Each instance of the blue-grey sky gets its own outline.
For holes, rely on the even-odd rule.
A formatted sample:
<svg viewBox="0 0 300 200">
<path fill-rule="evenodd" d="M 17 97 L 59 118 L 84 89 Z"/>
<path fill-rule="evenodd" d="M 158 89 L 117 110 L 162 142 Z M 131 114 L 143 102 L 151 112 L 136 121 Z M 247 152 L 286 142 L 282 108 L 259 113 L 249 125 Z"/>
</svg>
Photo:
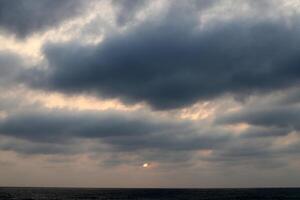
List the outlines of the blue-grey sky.
<svg viewBox="0 0 300 200">
<path fill-rule="evenodd" d="M 295 0 L 156 0 L 152 1 L 146 0 L 65 0 L 61 1 L 41 0 L 16 1 L 0 0 L 0 186 L 69 186 L 92 187 L 239 187 L 300 186 L 299 160 L 300 150 L 300 97 L 299 93 L 300 63 L 300 3 Z"/>
</svg>

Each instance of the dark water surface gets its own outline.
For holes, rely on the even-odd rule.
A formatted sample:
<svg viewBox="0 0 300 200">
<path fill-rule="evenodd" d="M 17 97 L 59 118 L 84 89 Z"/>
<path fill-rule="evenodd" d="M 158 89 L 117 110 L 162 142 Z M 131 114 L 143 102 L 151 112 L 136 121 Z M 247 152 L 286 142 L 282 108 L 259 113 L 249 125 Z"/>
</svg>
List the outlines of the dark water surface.
<svg viewBox="0 0 300 200">
<path fill-rule="evenodd" d="M 84 200 L 151 200 L 155 199 L 160 200 L 184 200 L 188 199 L 195 200 L 197 199 L 202 200 L 300 200 L 300 188 L 284 188 L 262 189 L 92 189 L 70 188 L 0 188 L 0 199 L 7 200 Z"/>
</svg>

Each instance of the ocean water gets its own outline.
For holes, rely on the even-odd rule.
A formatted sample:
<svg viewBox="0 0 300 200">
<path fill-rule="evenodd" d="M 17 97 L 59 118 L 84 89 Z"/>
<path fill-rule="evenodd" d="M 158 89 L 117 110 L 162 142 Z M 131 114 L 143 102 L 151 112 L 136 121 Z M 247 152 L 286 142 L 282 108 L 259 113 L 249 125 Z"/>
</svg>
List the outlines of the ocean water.
<svg viewBox="0 0 300 200">
<path fill-rule="evenodd" d="M 155 200 L 198 200 L 300 200 L 300 188 L 285 188 L 263 189 L 103 189 L 59 188 L 0 188 L 0 199 L 7 200 Z"/>
</svg>

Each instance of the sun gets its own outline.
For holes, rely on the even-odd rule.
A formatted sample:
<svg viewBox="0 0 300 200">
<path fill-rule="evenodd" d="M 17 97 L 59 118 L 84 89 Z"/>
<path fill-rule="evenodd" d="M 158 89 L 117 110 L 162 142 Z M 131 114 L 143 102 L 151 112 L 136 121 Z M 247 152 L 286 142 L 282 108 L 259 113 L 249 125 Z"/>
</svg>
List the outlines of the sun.
<svg viewBox="0 0 300 200">
<path fill-rule="evenodd" d="M 144 168 L 148 168 L 150 166 L 149 163 L 145 163 L 141 166 Z"/>
</svg>

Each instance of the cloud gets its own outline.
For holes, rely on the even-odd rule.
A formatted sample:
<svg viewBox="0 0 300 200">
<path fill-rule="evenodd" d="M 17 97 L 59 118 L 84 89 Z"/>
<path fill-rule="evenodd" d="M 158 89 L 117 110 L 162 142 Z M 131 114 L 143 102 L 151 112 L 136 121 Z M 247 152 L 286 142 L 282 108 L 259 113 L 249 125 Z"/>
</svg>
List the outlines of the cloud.
<svg viewBox="0 0 300 200">
<path fill-rule="evenodd" d="M 201 130 L 197 130 L 195 125 L 188 121 L 178 121 L 158 119 L 136 113 L 130 113 L 82 111 L 74 111 L 59 109 L 50 110 L 44 109 L 43 110 L 20 112 L 15 112 L 0 120 L 0 134 L 38 143 L 53 143 L 62 144 L 73 139 L 91 139 L 98 140 L 112 146 L 117 150 L 126 151 L 153 149 L 164 151 L 191 151 L 201 149 L 210 149 L 215 148 L 230 139 L 229 135 L 216 130 L 205 129 Z M 210 134 L 213 130 L 215 134 Z"/>
<path fill-rule="evenodd" d="M 116 12 L 116 21 L 118 25 L 122 26 L 126 25 L 131 22 L 134 21 L 137 14 L 145 12 L 147 8 L 151 7 L 151 3 L 153 4 L 158 3 L 165 4 L 164 7 L 170 7 L 170 9 L 177 9 L 178 12 L 179 10 L 178 8 L 188 7 L 186 8 L 189 9 L 193 8 L 193 11 L 197 10 L 198 12 L 211 8 L 212 6 L 218 2 L 222 2 L 222 0 L 209 0 L 211 1 L 203 0 L 190 0 L 183 2 L 179 0 L 175 0 L 168 2 L 160 1 L 138 0 L 134 1 L 128 0 L 119 1 L 115 0 L 112 0 L 113 6 L 115 8 Z M 194 14 L 192 13 L 190 12 L 190 14 Z"/>
<path fill-rule="evenodd" d="M 282 155 L 298 155 L 297 147 L 300 143 L 295 143 L 281 147 L 275 141 L 280 137 L 289 137 L 285 128 L 261 127 L 252 126 L 238 135 L 231 134 L 229 130 L 216 124 L 207 124 L 207 122 L 182 120 L 151 115 L 135 111 L 130 112 L 116 111 L 80 111 L 64 109 L 53 109 L 33 107 L 9 112 L 7 116 L 0 120 L 0 134 L 2 138 L 0 144 L 0 150 L 6 150 L 15 151 L 21 154 L 32 155 L 40 154 L 45 155 L 71 155 L 83 153 L 100 157 L 103 165 L 116 166 L 124 164 L 135 165 L 144 161 L 178 165 L 185 163 L 188 167 L 196 166 L 200 162 L 207 162 L 213 165 L 230 166 L 253 165 L 257 167 L 279 167 L 286 166 L 287 161 L 278 158 Z M 204 151 L 203 155 L 199 152 Z"/>
<path fill-rule="evenodd" d="M 22 70 L 24 65 L 24 60 L 19 56 L 13 53 L 6 51 L 0 51 L 0 89 L 1 87 L 3 88 L 13 84 L 17 84 L 17 80 L 19 75 L 22 74 Z"/>
<path fill-rule="evenodd" d="M 127 31 L 109 36 L 97 46 L 82 45 L 77 42 L 44 45 L 45 56 L 49 63 L 49 70 L 37 72 L 33 77 L 41 76 L 40 80 L 31 81 L 30 85 L 44 89 L 58 91 L 71 94 L 84 93 L 90 93 L 109 98 L 118 98 L 127 103 L 146 102 L 155 109 L 164 110 L 188 106 L 200 100 L 212 99 L 227 94 L 239 96 L 272 91 L 298 85 L 300 72 L 298 68 L 299 62 L 299 32 L 297 17 L 289 20 L 292 25 L 279 18 L 275 20 L 244 18 L 231 20 L 221 23 L 215 23 L 208 27 L 199 28 L 199 22 L 194 11 L 188 16 L 174 10 L 158 21 L 147 20 L 139 25 Z"/>
<path fill-rule="evenodd" d="M 291 131 L 300 129 L 299 123 L 300 111 L 298 106 L 272 106 L 263 108 L 262 107 L 254 108 L 246 108 L 240 111 L 229 114 L 219 117 L 215 122 L 225 124 L 246 123 L 258 126 L 276 128 L 281 129 L 285 128 L 288 134 Z"/>
<path fill-rule="evenodd" d="M 121 1 L 113 0 L 112 2 L 117 10 L 116 22 L 120 25 L 124 25 L 125 24 L 129 21 L 133 21 L 132 20 L 137 12 L 148 4 L 150 2 L 147 0 L 139 0 L 135 1 L 127 0 Z"/>
<path fill-rule="evenodd" d="M 21 155 L 38 155 L 36 154 L 43 155 L 69 155 L 78 153 L 83 151 L 79 145 L 75 142 L 71 143 L 59 144 L 43 142 L 43 143 L 36 142 L 32 142 L 27 140 L 17 139 L 16 138 L 2 135 L 0 135 L 1 140 L 0 145 L 0 150 L 3 151 L 10 151 L 19 153 Z M 73 144 L 77 146 L 77 148 L 73 148 Z"/>
<path fill-rule="evenodd" d="M 242 136 L 246 138 L 259 137 L 277 137 L 284 136 L 290 133 L 292 131 L 288 128 L 283 128 L 271 127 L 251 126 L 246 130 L 241 133 L 243 134 Z"/>
<path fill-rule="evenodd" d="M 295 176 L 299 167 L 300 140 L 299 55 L 299 15 L 293 10 L 291 2 L 271 1 L 198 0 L 180 1 L 118 1 L 112 0 L 96 2 L 92 9 L 87 10 L 87 2 L 83 0 L 51 2 L 47 0 L 38 1 L 12 2 L 0 0 L 0 27 L 3 41 L 9 37 L 0 54 L 0 158 L 1 184 L 34 185 L 34 179 L 26 177 L 37 177 L 41 179 L 36 185 L 56 185 L 70 179 L 68 187 L 77 182 L 82 186 L 129 186 L 144 186 L 204 187 L 211 186 L 288 186 L 298 184 L 299 177 Z M 151 168 L 145 169 L 140 167 L 145 162 L 150 163 Z M 104 176 L 106 180 L 100 185 L 98 180 Z M 63 29 L 58 32 L 52 31 L 58 26 Z M 7 33 L 17 36 L 12 39 Z M 124 185 L 120 185 L 120 179 L 124 180 Z M 44 32 L 48 34 L 35 35 Z"/>
<path fill-rule="evenodd" d="M 33 33 L 39 32 L 45 30 L 49 27 L 59 25 L 63 21 L 77 15 L 81 13 L 85 10 L 86 2 L 81 0 L 66 0 L 62 1 L 42 0 L 13 1 L 7 0 L 0 0 L 0 28 L 10 32 L 20 38 L 23 38 Z"/>
<path fill-rule="evenodd" d="M 241 131 L 242 136 L 246 138 L 267 137 L 275 138 L 278 137 L 285 137 L 294 133 L 298 133 L 300 129 L 299 122 L 300 113 L 299 106 L 299 100 L 297 96 L 298 88 L 294 88 L 284 91 L 274 92 L 270 94 L 254 97 L 244 104 L 238 110 L 229 112 L 220 113 L 215 119 L 214 123 L 222 126 L 225 125 L 230 125 L 247 124 L 249 127 Z"/>
</svg>

